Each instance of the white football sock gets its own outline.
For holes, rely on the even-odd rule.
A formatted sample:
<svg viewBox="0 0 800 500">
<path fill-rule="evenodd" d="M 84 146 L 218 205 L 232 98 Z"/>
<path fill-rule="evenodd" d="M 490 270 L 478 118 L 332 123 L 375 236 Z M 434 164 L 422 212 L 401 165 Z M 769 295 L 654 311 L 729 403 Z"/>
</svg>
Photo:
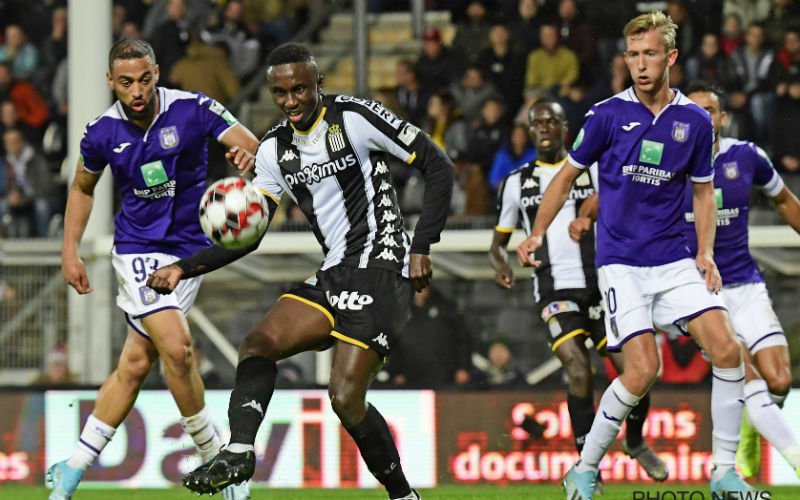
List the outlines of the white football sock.
<svg viewBox="0 0 800 500">
<path fill-rule="evenodd" d="M 191 436 L 201 456 L 203 462 L 206 462 L 218 453 L 221 447 L 221 441 L 213 425 L 210 420 L 207 409 L 204 407 L 199 413 L 193 416 L 181 418 L 181 424 L 184 431 Z"/>
<path fill-rule="evenodd" d="M 713 473 L 714 479 L 720 479 L 729 468 L 735 466 L 735 456 L 740 435 L 741 422 L 744 405 L 744 380 L 745 372 L 744 365 L 742 364 L 735 368 L 720 368 L 712 365 L 711 415 L 712 419 L 712 446 L 713 462 L 716 467 Z"/>
<path fill-rule="evenodd" d="M 744 391 L 746 404 L 751 423 L 760 434 L 781 453 L 795 470 L 800 464 L 800 445 L 777 404 L 771 399 L 766 381 L 757 378 L 745 384 Z"/>
<path fill-rule="evenodd" d="M 606 390 L 601 398 L 597 412 L 590 431 L 586 437 L 584 446 L 580 457 L 580 461 L 576 467 L 576 472 L 597 471 L 600 461 L 619 433 L 621 425 L 631 411 L 638 403 L 641 398 L 630 393 L 625 387 L 619 378 L 615 378 Z"/>
<path fill-rule="evenodd" d="M 789 394 L 781 395 L 775 394 L 770 392 L 769 395 L 771 399 L 778 407 L 782 409 L 785 401 L 788 395 Z"/>
<path fill-rule="evenodd" d="M 110 441 L 117 430 L 101 421 L 92 415 L 90 415 L 87 420 L 82 431 L 78 442 L 71 456 L 66 463 L 70 467 L 85 470 L 92 464 L 104 448 Z"/>
</svg>

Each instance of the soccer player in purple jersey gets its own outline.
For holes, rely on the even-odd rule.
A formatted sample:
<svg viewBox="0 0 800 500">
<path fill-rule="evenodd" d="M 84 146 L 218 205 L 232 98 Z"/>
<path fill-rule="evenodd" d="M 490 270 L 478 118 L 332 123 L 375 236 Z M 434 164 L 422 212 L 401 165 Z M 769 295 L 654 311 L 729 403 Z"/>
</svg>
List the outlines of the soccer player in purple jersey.
<svg viewBox="0 0 800 500">
<path fill-rule="evenodd" d="M 605 391 L 578 463 L 565 475 L 564 484 L 568 499 L 591 499 L 600 461 L 618 433 L 622 422 L 656 379 L 660 362 L 654 335 L 654 325 L 675 325 L 691 334 L 711 357 L 713 377 L 711 405 L 713 428 L 713 461 L 711 491 L 716 494 L 753 490 L 735 471 L 735 458 L 743 407 L 744 368 L 740 346 L 731 331 L 723 302 L 718 293 L 723 285 L 713 257 L 716 211 L 713 189 L 712 149 L 713 131 L 709 114 L 668 85 L 669 70 L 678 57 L 675 41 L 677 26 L 660 11 L 637 16 L 622 30 L 626 41 L 625 59 L 634 83 L 632 87 L 592 107 L 565 163 L 546 191 L 530 236 L 516 249 L 521 265 L 540 265 L 533 252 L 541 246 L 544 233 L 569 195 L 573 182 L 590 165 L 597 161 L 600 191 L 596 260 L 605 313 L 608 350 L 624 352 L 625 370 Z M 681 225 L 683 196 L 686 182 L 692 182 L 695 220 L 699 252 L 693 262 Z"/>
<path fill-rule="evenodd" d="M 243 170 L 252 165 L 252 154 L 258 146 L 257 138 L 217 102 L 201 94 L 158 88 L 159 71 L 151 46 L 141 40 L 123 39 L 112 46 L 109 56 L 108 84 L 118 99 L 101 117 L 88 124 L 81 146 L 81 156 L 67 202 L 62 253 L 62 270 L 66 281 L 81 295 L 92 292 L 86 269 L 77 251 L 92 209 L 94 187 L 108 164 L 121 194 L 122 204 L 115 221 L 112 261 L 119 283 L 118 303 L 130 327 L 117 367 L 100 388 L 92 414 L 87 420 L 72 456 L 47 470 L 54 487 L 50 500 L 70 499 L 88 467 L 93 463 L 132 408 L 142 383 L 156 360 L 161 359 L 167 384 L 180 411 L 183 430 L 192 437 L 204 461 L 218 453 L 221 443 L 205 409 L 203 384 L 191 352 L 191 335 L 184 315 L 194 301 L 200 283 L 198 279 L 184 281 L 176 294 L 164 298 L 144 284 L 150 271 L 211 245 L 199 226 L 197 208 L 206 186 L 206 140 L 211 135 L 229 149 L 228 158 Z M 237 500 L 250 498 L 247 484 L 226 489 L 226 498 Z"/>
<path fill-rule="evenodd" d="M 763 150 L 750 142 L 718 137 L 725 114 L 722 108 L 722 91 L 714 85 L 704 82 L 694 82 L 687 91 L 687 97 L 711 114 L 716 139 L 714 146 L 715 191 L 717 206 L 717 232 L 714 248 L 714 254 L 723 282 L 722 297 L 729 311 L 734 331 L 743 345 L 747 371 L 744 389 L 746 408 L 737 456 L 738 468 L 745 477 L 755 476 L 760 466 L 760 433 L 779 451 L 800 477 L 800 444 L 780 409 L 791 388 L 792 380 L 786 336 L 774 311 L 761 273 L 748 248 L 748 221 L 751 188 L 757 185 L 772 200 L 777 211 L 792 228 L 800 233 L 800 202 L 786 186 Z M 684 204 L 685 220 L 684 224 L 691 250 L 696 251 L 690 199 L 688 195 Z"/>
</svg>

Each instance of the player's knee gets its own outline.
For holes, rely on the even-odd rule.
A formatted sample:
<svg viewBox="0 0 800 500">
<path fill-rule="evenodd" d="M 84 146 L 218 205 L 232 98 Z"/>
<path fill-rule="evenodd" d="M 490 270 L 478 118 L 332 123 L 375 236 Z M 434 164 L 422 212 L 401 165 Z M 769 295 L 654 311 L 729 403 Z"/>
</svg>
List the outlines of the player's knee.
<svg viewBox="0 0 800 500">
<path fill-rule="evenodd" d="M 622 376 L 625 380 L 625 384 L 630 392 L 641 395 L 646 392 L 651 385 L 656 381 L 660 367 L 660 361 L 657 357 L 653 360 L 644 358 L 638 359 L 625 359 L 625 368 Z"/>
<path fill-rule="evenodd" d="M 726 341 L 722 342 L 716 342 L 711 348 L 709 354 L 713 366 L 717 366 L 722 368 L 739 366 L 742 362 L 742 355 L 740 343 L 731 338 L 726 338 Z"/>
<path fill-rule="evenodd" d="M 144 355 L 137 354 L 123 357 L 120 361 L 117 371 L 119 379 L 126 383 L 136 386 L 140 385 L 144 381 L 152 366 L 152 360 Z"/>
<path fill-rule="evenodd" d="M 576 393 L 573 391 L 577 390 L 581 392 L 581 395 L 588 395 L 592 389 L 592 373 L 587 361 L 576 358 L 571 358 L 566 362 L 564 364 L 565 372 L 569 382 L 571 392 Z"/>
<path fill-rule="evenodd" d="M 191 370 L 193 365 L 193 357 L 191 344 L 188 340 L 185 342 L 177 342 L 163 350 L 160 354 L 165 370 L 173 376 L 182 377 L 186 376 Z"/>
<path fill-rule="evenodd" d="M 766 380 L 768 387 L 770 393 L 782 396 L 787 394 L 791 388 L 792 384 L 792 379 L 791 374 L 788 369 L 774 369 L 762 374 Z"/>
<path fill-rule="evenodd" d="M 332 408 L 343 423 L 347 426 L 354 426 L 359 422 L 365 410 L 365 394 L 359 390 L 356 384 L 346 382 L 332 383 L 329 387 L 329 396 Z"/>
<path fill-rule="evenodd" d="M 252 357 L 265 357 L 277 361 L 280 354 L 278 344 L 276 340 L 276 333 L 269 328 L 264 329 L 258 328 L 250 332 L 241 343 L 239 351 L 239 361 Z"/>
</svg>

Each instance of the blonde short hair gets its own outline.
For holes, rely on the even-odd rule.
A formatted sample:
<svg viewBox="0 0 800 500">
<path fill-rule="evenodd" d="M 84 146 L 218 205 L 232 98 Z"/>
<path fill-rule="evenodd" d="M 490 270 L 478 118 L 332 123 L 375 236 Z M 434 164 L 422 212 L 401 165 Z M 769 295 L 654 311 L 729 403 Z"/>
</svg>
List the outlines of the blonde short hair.
<svg viewBox="0 0 800 500">
<path fill-rule="evenodd" d="M 669 16 L 659 11 L 655 11 L 637 16 L 626 24 L 623 30 L 623 34 L 626 40 L 630 36 L 655 30 L 659 31 L 662 35 L 667 53 L 676 48 L 676 36 L 678 27 Z"/>
</svg>

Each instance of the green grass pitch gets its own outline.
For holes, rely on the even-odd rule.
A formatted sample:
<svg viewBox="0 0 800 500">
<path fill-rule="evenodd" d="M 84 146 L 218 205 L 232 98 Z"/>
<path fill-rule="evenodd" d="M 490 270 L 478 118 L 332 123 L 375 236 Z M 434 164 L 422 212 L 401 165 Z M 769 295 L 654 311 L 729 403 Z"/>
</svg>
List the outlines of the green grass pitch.
<svg viewBox="0 0 800 500">
<path fill-rule="evenodd" d="M 564 500 L 564 493 L 560 486 L 552 485 L 509 486 L 447 486 L 419 490 L 425 500 Z M 253 490 L 251 500 L 386 500 L 386 494 L 381 490 L 333 489 L 271 489 L 259 488 Z M 690 492 L 702 492 L 702 499 L 710 500 L 711 496 L 706 485 L 690 485 L 672 484 L 664 486 L 658 486 L 644 485 L 607 485 L 605 494 L 596 498 L 600 500 L 637 500 L 636 491 L 650 491 L 649 499 L 680 500 L 682 491 L 684 500 L 700 500 L 700 496 L 696 493 L 690 497 Z M 74 495 L 74 500 L 190 500 L 198 497 L 185 489 L 142 489 L 136 490 L 83 488 Z M 29 487 L 14 485 L 2 485 L 0 489 L 0 500 L 46 500 L 49 490 L 43 487 Z M 771 499 L 800 500 L 800 487 L 770 487 Z M 223 499 L 220 494 L 206 498 Z M 657 491 L 662 493 L 659 497 L 655 496 Z M 760 496 L 757 500 L 767 500 Z"/>
</svg>

